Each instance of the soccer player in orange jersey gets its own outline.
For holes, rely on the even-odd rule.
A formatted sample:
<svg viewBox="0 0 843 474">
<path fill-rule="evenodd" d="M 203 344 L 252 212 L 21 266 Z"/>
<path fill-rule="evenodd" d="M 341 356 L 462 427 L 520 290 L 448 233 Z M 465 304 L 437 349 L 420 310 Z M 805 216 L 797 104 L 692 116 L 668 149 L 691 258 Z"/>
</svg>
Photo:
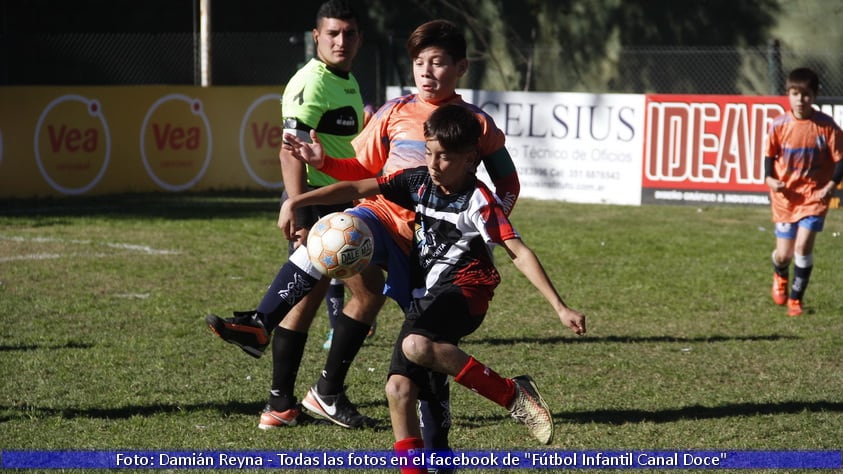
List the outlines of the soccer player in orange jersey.
<svg viewBox="0 0 843 474">
<path fill-rule="evenodd" d="M 775 224 L 776 247 L 772 254 L 774 273 L 771 295 L 776 304 L 787 305 L 789 317 L 803 315 L 803 300 L 813 266 L 813 250 L 817 233 L 822 231 L 824 222 L 834 190 L 843 178 L 843 132 L 831 117 L 813 108 L 819 85 L 818 74 L 809 68 L 797 68 L 789 74 L 786 84 L 786 91 L 791 111 L 775 119 L 771 124 L 765 154 L 765 181 L 770 189 L 772 219 Z M 790 261 L 794 261 L 794 278 L 788 290 Z"/>
</svg>

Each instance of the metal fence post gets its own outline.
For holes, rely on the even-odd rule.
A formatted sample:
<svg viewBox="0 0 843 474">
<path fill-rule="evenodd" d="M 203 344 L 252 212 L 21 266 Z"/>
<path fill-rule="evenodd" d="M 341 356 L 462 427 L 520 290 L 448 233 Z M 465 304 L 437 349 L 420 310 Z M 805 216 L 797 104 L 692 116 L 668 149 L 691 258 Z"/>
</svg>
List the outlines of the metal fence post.
<svg viewBox="0 0 843 474">
<path fill-rule="evenodd" d="M 785 93 L 783 81 L 784 77 L 782 65 L 781 52 L 780 43 L 778 39 L 772 39 L 768 45 L 767 58 L 769 75 L 770 91 L 771 95 L 781 95 Z"/>
</svg>

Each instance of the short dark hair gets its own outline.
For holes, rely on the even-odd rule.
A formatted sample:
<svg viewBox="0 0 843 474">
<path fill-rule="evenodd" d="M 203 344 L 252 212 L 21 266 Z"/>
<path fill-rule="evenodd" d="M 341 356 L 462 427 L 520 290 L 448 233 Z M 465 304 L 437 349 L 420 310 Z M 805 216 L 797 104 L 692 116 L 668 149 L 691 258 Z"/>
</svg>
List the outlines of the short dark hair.
<svg viewBox="0 0 843 474">
<path fill-rule="evenodd" d="M 457 25 L 449 21 L 440 19 L 431 21 L 423 24 L 416 28 L 411 34 L 407 42 L 407 50 L 411 59 L 416 58 L 421 51 L 429 47 L 440 47 L 455 61 L 465 59 L 467 49 L 465 36 Z"/>
<path fill-rule="evenodd" d="M 349 21 L 353 21 L 359 25 L 359 20 L 356 12 L 346 0 L 328 0 L 321 5 L 316 16 L 316 27 L 319 28 L 321 21 L 326 18 L 334 18 Z"/>
<path fill-rule="evenodd" d="M 464 106 L 456 104 L 447 104 L 437 108 L 424 123 L 424 135 L 427 140 L 438 140 L 445 151 L 459 152 L 475 150 L 482 132 L 482 127 L 475 113 Z"/>
<path fill-rule="evenodd" d="M 819 89 L 819 78 L 817 73 L 812 69 L 805 67 L 801 67 L 791 71 L 787 78 L 785 90 L 789 90 L 793 88 L 808 90 L 817 96 Z"/>
</svg>

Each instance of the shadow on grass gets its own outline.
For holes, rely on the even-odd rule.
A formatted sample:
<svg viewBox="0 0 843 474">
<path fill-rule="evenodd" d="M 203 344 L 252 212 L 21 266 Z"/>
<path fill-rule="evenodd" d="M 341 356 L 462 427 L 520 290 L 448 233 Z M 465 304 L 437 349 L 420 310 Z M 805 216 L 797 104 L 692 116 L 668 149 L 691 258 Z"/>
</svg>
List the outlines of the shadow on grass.
<svg viewBox="0 0 843 474">
<path fill-rule="evenodd" d="M 588 412 L 566 413 L 554 413 L 555 418 L 578 423 L 599 423 L 619 425 L 626 423 L 638 423 L 642 422 L 663 423 L 688 420 L 727 418 L 737 416 L 745 416 L 797 414 L 807 411 L 812 412 L 843 412 L 843 402 L 817 401 L 812 402 L 789 401 L 776 403 L 747 403 L 729 404 L 712 407 L 697 405 L 679 408 L 654 411 L 636 410 L 600 410 Z"/>
<path fill-rule="evenodd" d="M 0 352 L 14 352 L 18 351 L 23 352 L 27 351 L 44 350 L 71 349 L 88 349 L 95 346 L 91 343 L 71 341 L 63 344 L 51 345 L 29 344 L 31 345 L 0 345 Z"/>
<path fill-rule="evenodd" d="M 688 420 L 715 419 L 743 416 L 798 414 L 807 412 L 843 412 L 843 402 L 817 401 L 810 402 L 796 401 L 775 403 L 747 403 L 729 404 L 713 407 L 697 405 L 678 408 L 651 411 L 645 410 L 602 410 L 578 412 L 558 412 L 553 415 L 556 423 L 601 424 L 620 425 L 628 423 L 667 423 Z M 477 427 L 488 426 L 509 419 L 508 415 L 502 413 L 501 415 L 487 416 L 455 416 L 455 423 L 468 427 Z"/>
<path fill-rule="evenodd" d="M 645 410 L 602 410 L 578 412 L 558 412 L 553 415 L 558 422 L 587 424 L 592 423 L 619 425 L 627 423 L 667 423 L 688 420 L 713 419 L 747 416 L 797 414 L 807 412 L 843 412 L 843 402 L 817 401 L 788 401 L 776 403 L 746 403 L 728 404 L 712 407 L 695 405 L 678 408 L 651 411 Z M 67 419 L 77 418 L 126 419 L 138 416 L 153 416 L 165 414 L 212 410 L 222 414 L 244 414 L 257 416 L 262 402 L 229 401 L 225 403 L 184 405 L 180 404 L 162 404 L 113 408 L 64 409 L 42 408 L 29 405 L 19 406 L 0 406 L 0 412 L 7 413 L 0 416 L 0 422 L 28 419 L 34 417 L 59 417 Z M 504 413 L 492 416 L 455 416 L 455 422 L 466 427 L 480 427 L 499 423 L 510 418 Z M 331 425 L 329 421 L 303 415 L 302 424 Z M 388 420 L 380 420 L 371 429 L 390 430 Z M 363 409 L 385 404 L 385 400 L 358 404 Z"/>
<path fill-rule="evenodd" d="M 464 345 L 473 344 L 506 345 L 525 343 L 548 344 L 571 343 L 650 343 L 657 342 L 680 343 L 718 342 L 741 341 L 768 341 L 791 340 L 800 339 L 796 336 L 774 335 L 759 335 L 754 336 L 712 336 L 690 337 L 658 336 L 617 336 L 595 337 L 585 336 L 580 338 L 576 337 L 555 336 L 551 337 L 524 337 L 467 339 L 460 343 Z"/>
<path fill-rule="evenodd" d="M 58 219 L 62 218 L 106 216 L 118 219 L 131 219 L 139 217 L 177 219 L 240 218 L 259 216 L 267 216 L 270 220 L 278 213 L 281 191 L 249 192 L 221 191 L 217 192 L 165 194 L 160 193 L 129 194 L 102 196 L 7 200 L 0 200 L 0 217 L 49 218 Z"/>
<path fill-rule="evenodd" d="M 222 415 L 241 414 L 258 416 L 266 401 L 253 402 L 229 401 L 224 403 L 178 404 L 161 404 L 119 407 L 113 408 L 87 408 L 83 409 L 69 408 L 60 409 L 50 408 L 42 408 L 27 404 L 16 406 L 0 406 L 0 423 L 37 417 L 60 417 L 64 419 L 86 418 L 85 419 L 95 418 L 112 420 L 127 419 L 139 416 L 144 417 L 165 414 L 181 414 L 194 411 L 215 411 Z M 302 425 L 334 425 L 330 421 L 314 417 L 303 411 L 298 421 Z M 359 408 L 370 408 L 378 406 L 386 406 L 386 400 L 357 403 Z M 369 428 L 377 430 L 391 429 L 388 420 L 374 420 L 377 422 Z"/>
</svg>

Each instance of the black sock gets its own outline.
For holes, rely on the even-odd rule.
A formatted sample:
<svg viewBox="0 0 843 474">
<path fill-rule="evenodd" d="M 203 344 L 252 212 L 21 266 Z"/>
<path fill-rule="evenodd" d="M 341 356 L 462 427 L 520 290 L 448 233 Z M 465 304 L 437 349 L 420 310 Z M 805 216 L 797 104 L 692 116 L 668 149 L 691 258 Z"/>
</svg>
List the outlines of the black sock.
<svg viewBox="0 0 843 474">
<path fill-rule="evenodd" d="M 334 395 L 343 391 L 345 380 L 351 364 L 367 336 L 370 326 L 352 319 L 343 313 L 337 316 L 334 328 L 334 333 L 330 350 L 321 376 L 317 383 L 318 392 L 323 395 Z"/>
<path fill-rule="evenodd" d="M 789 262 L 785 263 L 780 263 L 776 262 L 775 257 L 775 250 L 771 257 L 773 267 L 776 274 L 780 277 L 786 280 L 789 278 Z"/>
<path fill-rule="evenodd" d="M 794 266 L 794 279 L 791 287 L 790 298 L 797 300 L 802 300 L 808 285 L 813 266 L 804 267 Z"/>
<path fill-rule="evenodd" d="M 332 282 L 329 286 L 325 299 L 327 309 L 330 322 L 330 327 L 333 328 L 335 324 L 338 315 L 342 313 L 344 302 L 344 293 L 345 285 L 342 283 L 336 283 Z"/>
<path fill-rule="evenodd" d="M 419 399 L 419 410 L 425 449 L 446 452 L 450 451 L 448 438 L 451 425 L 449 380 L 447 374 L 429 371 L 430 388 L 432 392 L 429 400 Z"/>
<path fill-rule="evenodd" d="M 263 321 L 267 331 L 272 331 L 283 319 L 293 306 L 312 290 L 319 280 L 312 277 L 292 263 L 287 261 L 281 268 L 258 306 L 257 311 L 263 315 Z"/>
<path fill-rule="evenodd" d="M 308 334 L 289 330 L 278 326 L 274 332 L 272 344 L 272 378 L 269 404 L 273 410 L 282 411 L 295 407 L 297 401 L 294 392 L 297 375 L 302 359 Z"/>
</svg>

